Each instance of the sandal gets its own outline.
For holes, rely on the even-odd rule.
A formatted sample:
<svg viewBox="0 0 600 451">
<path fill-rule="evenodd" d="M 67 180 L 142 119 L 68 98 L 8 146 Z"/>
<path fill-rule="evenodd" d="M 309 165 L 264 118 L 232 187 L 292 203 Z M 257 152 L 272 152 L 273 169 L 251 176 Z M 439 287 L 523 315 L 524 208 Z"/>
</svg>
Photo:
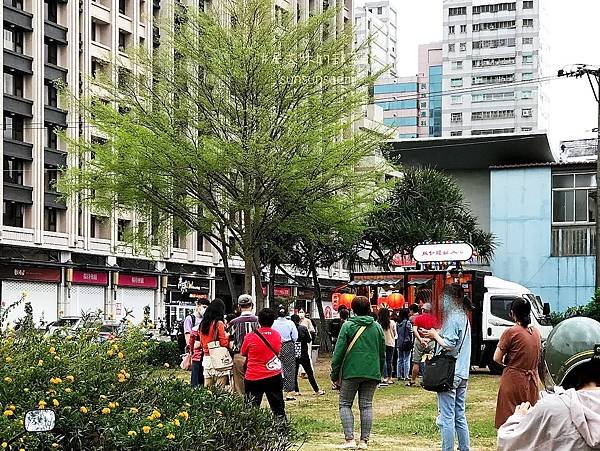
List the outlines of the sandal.
<svg viewBox="0 0 600 451">
<path fill-rule="evenodd" d="M 316 392 L 315 393 L 316 396 L 321 396 L 326 394 L 326 392 L 322 390 L 320 390 Z"/>
<path fill-rule="evenodd" d="M 408 387 L 415 387 L 416 385 L 416 383 L 414 382 L 410 381 L 406 383 L 405 386 Z"/>
</svg>

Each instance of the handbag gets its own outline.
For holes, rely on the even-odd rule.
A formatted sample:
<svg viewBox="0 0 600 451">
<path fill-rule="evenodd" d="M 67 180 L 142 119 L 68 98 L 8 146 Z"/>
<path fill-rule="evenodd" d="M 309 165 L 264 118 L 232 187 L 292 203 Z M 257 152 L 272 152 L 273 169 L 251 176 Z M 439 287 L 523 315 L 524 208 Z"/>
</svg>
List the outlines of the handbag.
<svg viewBox="0 0 600 451">
<path fill-rule="evenodd" d="M 401 346 L 401 351 L 407 352 L 412 350 L 414 345 L 414 343 L 411 336 L 407 341 L 407 337 L 408 327 L 409 322 L 407 319 L 404 327 L 405 331 L 404 336 L 404 340 Z"/>
<path fill-rule="evenodd" d="M 438 392 L 448 392 L 453 386 L 454 382 L 455 368 L 457 357 L 450 355 L 444 350 L 439 354 L 434 355 L 434 357 L 427 361 L 423 377 L 423 388 L 429 391 Z M 466 335 L 468 331 L 469 323 L 467 318 L 465 331 L 456 355 L 460 354 Z"/>
<path fill-rule="evenodd" d="M 268 370 L 273 371 L 282 370 L 282 363 L 280 359 L 279 360 L 279 355 L 274 349 L 265 337 L 256 329 L 254 332 L 274 354 L 274 357 L 269 360 L 265 365 Z"/>
<path fill-rule="evenodd" d="M 192 354 L 188 352 L 189 353 L 185 353 L 182 357 L 182 360 L 180 364 L 181 369 L 187 371 L 191 370 L 192 356 Z"/>
<path fill-rule="evenodd" d="M 337 386 L 341 386 L 342 380 L 342 375 L 343 369 L 347 356 L 362 333 L 366 330 L 367 326 L 361 326 L 356 332 L 346 350 L 341 364 L 339 373 L 338 378 L 336 382 Z"/>
<path fill-rule="evenodd" d="M 208 343 L 209 356 L 211 365 L 213 369 L 220 372 L 232 370 L 231 369 L 233 366 L 233 360 L 231 355 L 227 347 L 221 346 L 218 339 L 218 326 L 219 322 L 214 323 L 215 332 L 213 341 Z"/>
</svg>

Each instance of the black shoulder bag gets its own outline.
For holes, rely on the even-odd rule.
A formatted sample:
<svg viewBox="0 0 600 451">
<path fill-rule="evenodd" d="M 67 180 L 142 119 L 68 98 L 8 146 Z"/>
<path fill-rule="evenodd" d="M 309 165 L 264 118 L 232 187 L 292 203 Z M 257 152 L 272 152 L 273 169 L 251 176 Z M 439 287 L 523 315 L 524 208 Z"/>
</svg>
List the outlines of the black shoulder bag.
<svg viewBox="0 0 600 451">
<path fill-rule="evenodd" d="M 428 361 L 427 361 L 423 377 L 423 388 L 429 391 L 438 392 L 447 392 L 453 387 L 455 371 L 456 357 L 449 355 L 445 350 L 436 355 Z M 469 323 L 467 318 L 466 326 L 460 346 L 457 353 L 459 355 L 468 331 Z"/>
</svg>

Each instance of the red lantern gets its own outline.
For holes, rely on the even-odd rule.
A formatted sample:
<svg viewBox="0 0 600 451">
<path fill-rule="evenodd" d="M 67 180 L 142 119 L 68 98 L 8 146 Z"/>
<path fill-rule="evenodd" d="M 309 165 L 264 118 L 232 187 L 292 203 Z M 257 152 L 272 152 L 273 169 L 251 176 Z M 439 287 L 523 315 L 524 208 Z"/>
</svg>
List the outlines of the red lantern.
<svg viewBox="0 0 600 451">
<path fill-rule="evenodd" d="M 380 296 L 377 301 L 377 304 L 379 308 L 389 308 L 389 300 L 388 296 Z"/>
<path fill-rule="evenodd" d="M 388 296 L 388 302 L 389 308 L 393 310 L 397 310 L 403 308 L 405 303 L 405 301 L 404 296 L 400 293 L 393 293 Z"/>
<path fill-rule="evenodd" d="M 352 293 L 344 293 L 339 296 L 338 301 L 338 310 L 342 305 L 348 308 L 349 309 L 351 309 L 351 304 L 356 295 Z"/>
</svg>

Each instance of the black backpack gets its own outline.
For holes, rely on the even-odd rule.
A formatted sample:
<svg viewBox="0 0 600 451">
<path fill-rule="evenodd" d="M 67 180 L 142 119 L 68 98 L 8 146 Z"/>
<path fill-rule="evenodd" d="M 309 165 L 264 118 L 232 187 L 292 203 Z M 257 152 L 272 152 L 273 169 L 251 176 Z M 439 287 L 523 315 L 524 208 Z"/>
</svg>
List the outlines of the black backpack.
<svg viewBox="0 0 600 451">
<path fill-rule="evenodd" d="M 408 328 L 408 319 L 404 324 L 400 323 L 397 324 L 397 336 L 400 336 L 400 331 L 403 330 L 404 332 L 404 339 L 402 343 L 398 343 L 400 350 L 405 352 L 413 350 L 413 337 L 412 333 L 409 333 Z"/>
</svg>

